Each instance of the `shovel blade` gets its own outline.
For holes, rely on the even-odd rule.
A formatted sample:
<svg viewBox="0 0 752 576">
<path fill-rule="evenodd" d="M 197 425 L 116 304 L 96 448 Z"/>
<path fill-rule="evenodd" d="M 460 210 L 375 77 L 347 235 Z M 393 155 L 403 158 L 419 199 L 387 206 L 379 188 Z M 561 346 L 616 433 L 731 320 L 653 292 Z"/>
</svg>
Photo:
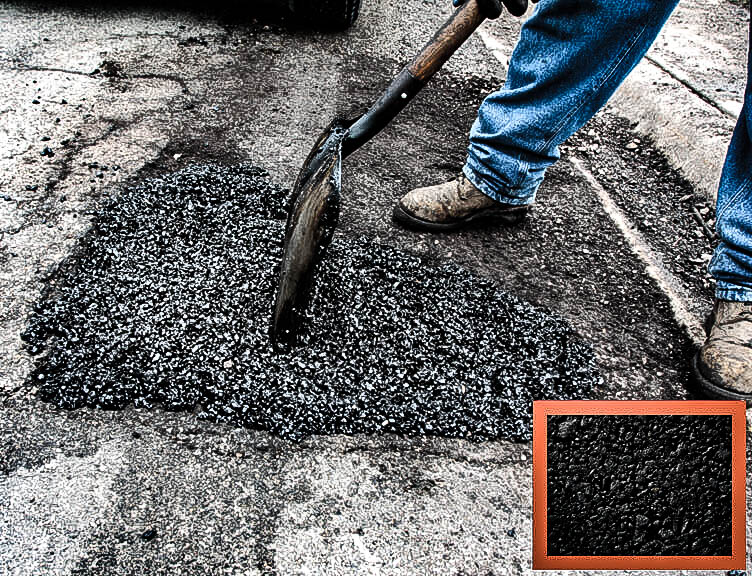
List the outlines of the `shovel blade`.
<svg viewBox="0 0 752 576">
<path fill-rule="evenodd" d="M 293 191 L 293 198 L 286 226 L 283 257 L 281 261 L 273 312 L 270 336 L 275 346 L 295 344 L 309 300 L 314 278 L 314 271 L 330 242 L 338 220 L 341 186 L 342 143 L 347 134 L 346 123 L 335 120 L 319 138 L 300 172 Z"/>
</svg>

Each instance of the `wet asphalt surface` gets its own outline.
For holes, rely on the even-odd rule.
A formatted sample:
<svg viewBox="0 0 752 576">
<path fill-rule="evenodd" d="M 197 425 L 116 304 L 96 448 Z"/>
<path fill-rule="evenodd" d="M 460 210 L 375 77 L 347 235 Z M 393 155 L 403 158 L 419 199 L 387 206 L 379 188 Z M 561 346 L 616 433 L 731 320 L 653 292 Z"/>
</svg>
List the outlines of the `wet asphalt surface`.
<svg viewBox="0 0 752 576">
<path fill-rule="evenodd" d="M 548 447 L 547 451 L 548 555 L 567 556 L 730 556 L 732 551 L 731 462 L 731 416 L 553 416 L 548 419 Z"/>
<path fill-rule="evenodd" d="M 448 11 L 444 2 L 383 2 L 367 3 L 359 25 L 345 35 L 316 33 L 272 21 L 251 22 L 237 17 L 169 7 L 120 6 L 104 11 L 84 5 L 2 4 L 3 76 L 9 104 L 0 116 L 9 151 L 3 158 L 0 258 L 5 299 L 0 304 L 2 472 L 0 491 L 8 504 L 0 520 L 0 571 L 91 574 L 252 573 L 403 573 L 524 574 L 530 563 L 530 444 L 502 440 L 479 442 L 386 433 L 308 437 L 293 443 L 274 434 L 198 418 L 198 414 L 143 407 L 62 409 L 40 399 L 38 384 L 29 385 L 34 360 L 21 340 L 34 307 L 61 262 L 75 262 L 99 212 L 133 186 L 192 166 L 253 164 L 267 169 L 274 186 L 289 188 L 315 136 L 333 118 L 367 105 Z M 504 71 L 475 37 L 390 128 L 344 164 L 342 216 L 337 234 L 342 247 L 382 245 L 385 254 L 459 266 L 471 287 L 529 302 L 516 317 L 525 320 L 561 318 L 573 328 L 576 340 L 590 345 L 603 381 L 592 389 L 593 398 L 694 398 L 687 362 L 693 353 L 692 343 L 672 318 L 669 303 L 632 253 L 581 174 L 568 163 L 568 157 L 580 157 L 685 284 L 698 317 L 707 312 L 713 291 L 700 263 L 712 245 L 694 218 L 686 183 L 666 167 L 647 140 L 628 150 L 636 136 L 629 125 L 607 112 L 590 124 L 550 173 L 529 220 L 513 229 L 483 229 L 444 235 L 416 234 L 395 227 L 389 218 L 394 201 L 409 188 L 453 177 L 462 165 L 467 132 L 481 99 L 503 80 Z M 517 25 L 502 19 L 489 29 L 504 43 L 512 43 Z M 74 265 L 61 278 L 82 278 Z M 151 367 L 151 357 L 142 352 L 134 357 Z M 648 195 L 636 182 L 651 182 Z"/>
</svg>

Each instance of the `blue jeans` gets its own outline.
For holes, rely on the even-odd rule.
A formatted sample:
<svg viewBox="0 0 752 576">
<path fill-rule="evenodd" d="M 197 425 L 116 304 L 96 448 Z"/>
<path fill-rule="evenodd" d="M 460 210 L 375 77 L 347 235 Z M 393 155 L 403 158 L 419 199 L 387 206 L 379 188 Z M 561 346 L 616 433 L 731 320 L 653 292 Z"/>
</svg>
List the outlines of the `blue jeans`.
<svg viewBox="0 0 752 576">
<path fill-rule="evenodd" d="M 532 203 L 547 168 L 559 158 L 559 146 L 590 119 L 606 102 L 647 51 L 679 0 L 541 0 L 534 13 L 525 23 L 511 59 L 505 86 L 484 100 L 472 129 L 464 173 L 473 184 L 490 197 L 507 204 L 520 205 Z M 752 89 L 749 82 L 752 72 L 752 61 L 750 57 L 744 105 L 729 148 L 718 192 L 716 222 L 720 243 L 710 264 L 710 272 L 717 281 L 716 297 L 723 300 L 752 301 Z"/>
</svg>

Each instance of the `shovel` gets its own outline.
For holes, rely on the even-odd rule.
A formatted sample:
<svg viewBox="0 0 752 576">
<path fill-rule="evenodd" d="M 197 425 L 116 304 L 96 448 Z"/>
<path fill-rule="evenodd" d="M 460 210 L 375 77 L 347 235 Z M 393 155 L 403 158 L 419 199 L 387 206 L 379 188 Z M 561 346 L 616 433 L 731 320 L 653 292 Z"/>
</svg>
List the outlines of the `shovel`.
<svg viewBox="0 0 752 576">
<path fill-rule="evenodd" d="M 378 133 L 410 102 L 429 80 L 486 19 L 496 19 L 502 12 L 501 0 L 465 0 L 416 57 L 397 76 L 373 106 L 363 115 L 354 121 L 334 120 L 317 141 L 302 168 L 294 186 L 291 207 L 285 230 L 284 253 L 281 261 L 270 334 L 272 342 L 278 347 L 294 344 L 309 300 L 315 269 L 330 242 L 338 220 L 341 183 L 341 161 L 354 152 Z M 512 15 L 520 16 L 526 11 L 527 0 L 505 1 Z"/>
</svg>

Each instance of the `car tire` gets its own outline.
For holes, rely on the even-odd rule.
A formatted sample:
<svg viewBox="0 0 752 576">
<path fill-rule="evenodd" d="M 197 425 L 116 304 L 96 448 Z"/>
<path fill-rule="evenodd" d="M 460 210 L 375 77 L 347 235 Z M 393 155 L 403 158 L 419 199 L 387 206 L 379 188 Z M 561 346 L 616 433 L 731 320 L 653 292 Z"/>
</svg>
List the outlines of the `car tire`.
<svg viewBox="0 0 752 576">
<path fill-rule="evenodd" d="M 293 13 L 298 20 L 307 24 L 312 24 L 319 28 L 343 30 L 353 25 L 357 19 L 359 13 L 361 0 L 290 0 Z"/>
</svg>

